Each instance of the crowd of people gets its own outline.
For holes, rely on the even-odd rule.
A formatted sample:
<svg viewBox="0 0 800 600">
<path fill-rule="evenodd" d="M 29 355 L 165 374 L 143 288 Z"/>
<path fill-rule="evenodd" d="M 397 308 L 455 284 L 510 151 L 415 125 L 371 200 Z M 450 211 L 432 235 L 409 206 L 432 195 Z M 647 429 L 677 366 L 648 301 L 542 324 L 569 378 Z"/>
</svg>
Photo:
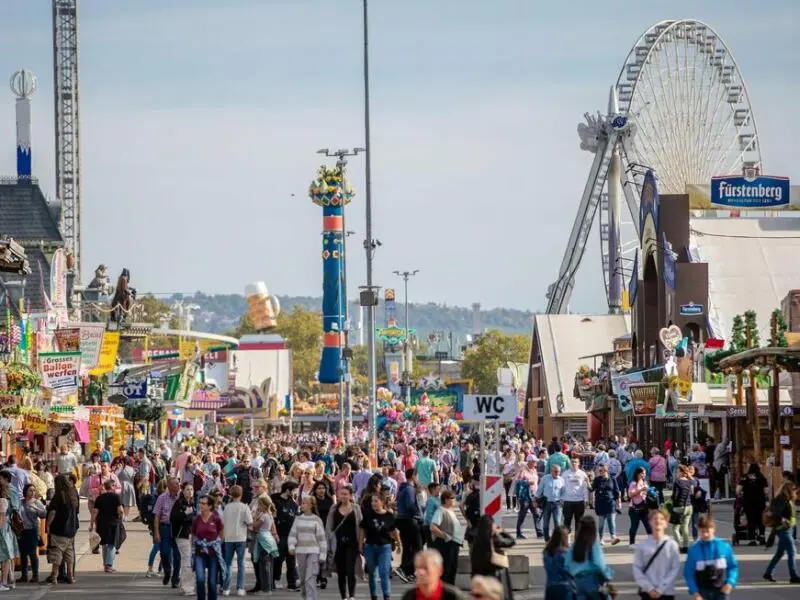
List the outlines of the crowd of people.
<svg viewBox="0 0 800 600">
<path fill-rule="evenodd" d="M 134 508 L 153 536 L 145 573 L 183 595 L 212 600 L 219 595 L 268 594 L 277 589 L 297 590 L 312 600 L 334 575 L 341 599 L 354 598 L 358 582 L 366 583 L 371 598 L 391 598 L 393 580 L 415 584 L 419 598 L 461 597 L 455 586 L 459 555 L 468 547 L 474 591 L 481 598 L 512 599 L 507 550 L 529 534 L 543 538 L 547 597 L 553 600 L 613 595 L 613 573 L 604 561 L 603 546 L 619 544 L 615 518 L 626 508 L 630 523 L 628 541 L 633 550 L 634 576 L 645 597 L 671 599 L 680 573 L 681 554 L 686 555 L 682 576 L 694 598 L 716 599 L 728 595 L 737 582 L 738 566 L 731 544 L 715 537 L 715 524 L 709 513 L 709 490 L 701 484 L 699 450 L 682 455 L 675 447 L 653 448 L 646 454 L 632 441 L 615 437 L 597 445 L 575 440 L 543 441 L 509 433 L 499 441 L 500 452 L 487 452 L 485 469 L 503 474 L 506 508 L 517 513 L 516 532 L 510 533 L 480 508 L 480 440 L 474 435 L 412 440 L 393 439 L 380 446 L 376 465 L 366 456 L 367 444 L 343 445 L 337 437 L 320 434 L 297 436 L 278 433 L 266 438 L 203 438 L 175 448 L 166 443 L 136 452 L 99 443 L 83 464 L 64 446 L 51 467 L 33 467 L 36 456 L 0 458 L 0 592 L 22 582 L 39 582 L 38 550 L 43 530 L 47 535 L 47 558 L 52 570 L 43 583 L 75 583 L 75 536 L 78 530 L 81 495 L 88 499 L 90 542 L 109 574 L 126 538 L 125 528 Z M 791 583 L 800 582 L 795 569 L 796 488 L 789 473 L 773 499 L 769 497 L 766 481 L 755 464 L 738 484 L 749 544 L 777 545 L 763 578 L 772 582 L 782 555 L 787 554 Z M 245 567 L 249 560 L 256 578 L 253 587 L 246 586 Z M 22 577 L 14 581 L 13 560 L 20 556 Z M 762 528 L 766 521 L 772 529 L 769 539 Z"/>
</svg>

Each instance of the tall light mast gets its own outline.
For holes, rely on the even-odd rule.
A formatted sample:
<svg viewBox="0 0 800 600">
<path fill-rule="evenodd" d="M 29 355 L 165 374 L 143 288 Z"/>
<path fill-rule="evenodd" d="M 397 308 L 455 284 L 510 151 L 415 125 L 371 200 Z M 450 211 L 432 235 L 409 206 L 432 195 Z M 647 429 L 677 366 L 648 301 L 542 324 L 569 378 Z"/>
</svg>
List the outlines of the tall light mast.
<svg viewBox="0 0 800 600">
<path fill-rule="evenodd" d="M 67 248 L 74 260 L 75 283 L 81 283 L 82 250 L 81 245 L 80 141 L 78 43 L 78 0 L 52 0 L 53 16 L 54 97 L 55 113 L 56 195 L 62 206 L 61 230 Z"/>
</svg>

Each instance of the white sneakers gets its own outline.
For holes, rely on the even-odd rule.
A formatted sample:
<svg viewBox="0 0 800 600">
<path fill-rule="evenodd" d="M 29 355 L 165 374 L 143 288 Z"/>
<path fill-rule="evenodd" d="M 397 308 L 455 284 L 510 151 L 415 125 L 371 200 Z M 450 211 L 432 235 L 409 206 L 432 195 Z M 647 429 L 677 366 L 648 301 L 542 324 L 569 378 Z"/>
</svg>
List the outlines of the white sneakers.
<svg viewBox="0 0 800 600">
<path fill-rule="evenodd" d="M 240 597 L 242 597 L 246 596 L 246 591 L 243 589 L 237 589 L 236 595 Z"/>
</svg>

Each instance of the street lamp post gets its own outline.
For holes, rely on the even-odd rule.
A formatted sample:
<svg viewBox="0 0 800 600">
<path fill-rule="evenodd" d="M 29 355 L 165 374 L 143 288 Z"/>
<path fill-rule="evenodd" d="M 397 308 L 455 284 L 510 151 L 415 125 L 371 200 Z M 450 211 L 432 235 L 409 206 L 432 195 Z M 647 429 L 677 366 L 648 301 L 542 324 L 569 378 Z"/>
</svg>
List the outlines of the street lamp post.
<svg viewBox="0 0 800 600">
<path fill-rule="evenodd" d="M 405 328 L 404 351 L 404 368 L 403 378 L 406 384 L 406 401 L 410 401 L 411 391 L 411 376 L 412 370 L 411 366 L 409 316 L 408 287 L 408 283 L 409 279 L 419 273 L 419 268 L 412 271 L 402 271 L 394 270 L 393 274 L 402 278 L 404 282 L 404 298 Z"/>
<path fill-rule="evenodd" d="M 363 12 L 363 67 L 364 99 L 364 127 L 366 152 L 365 163 L 365 207 L 366 227 L 364 245 L 366 256 L 366 285 L 361 287 L 360 305 L 367 308 L 368 387 L 369 413 L 370 455 L 374 468 L 378 465 L 376 382 L 376 352 L 375 333 L 376 323 L 375 308 L 378 303 L 378 288 L 373 285 L 373 261 L 375 250 L 381 243 L 372 236 L 371 159 L 372 153 L 370 130 L 369 52 L 368 17 L 368 0 L 362 0 Z"/>
<path fill-rule="evenodd" d="M 345 440 L 349 442 L 352 434 L 352 407 L 350 366 L 351 350 L 349 344 L 349 333 L 350 329 L 349 310 L 347 291 L 347 254 L 346 245 L 347 237 L 355 232 L 346 230 L 346 205 L 342 202 L 342 227 L 343 231 L 342 242 L 342 285 L 344 300 L 344 305 L 343 309 L 344 323 L 339 323 L 339 329 L 345 333 L 344 349 L 341 348 L 341 335 L 340 339 L 340 352 L 342 363 L 339 369 L 339 435 Z M 352 149 L 340 149 L 333 151 L 327 148 L 319 149 L 317 153 L 329 157 L 337 157 L 336 165 L 341 177 L 343 189 L 346 187 L 346 175 L 347 157 L 359 155 L 365 148 L 357 147 Z"/>
</svg>

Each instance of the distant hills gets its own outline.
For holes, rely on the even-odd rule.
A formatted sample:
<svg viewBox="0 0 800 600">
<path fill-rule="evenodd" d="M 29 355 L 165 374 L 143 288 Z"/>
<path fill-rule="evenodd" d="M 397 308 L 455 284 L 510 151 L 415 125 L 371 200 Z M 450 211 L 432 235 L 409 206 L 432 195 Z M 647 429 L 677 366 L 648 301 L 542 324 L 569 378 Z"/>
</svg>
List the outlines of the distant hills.
<svg viewBox="0 0 800 600">
<path fill-rule="evenodd" d="M 244 296 L 237 294 L 222 294 L 210 295 L 198 292 L 191 296 L 183 296 L 177 295 L 171 298 L 159 298 L 167 302 L 181 299 L 185 302 L 197 304 L 201 309 L 195 314 L 194 329 L 216 333 L 224 333 L 234 330 L 246 309 L 246 302 Z M 409 319 L 411 326 L 422 336 L 437 331 L 461 337 L 473 333 L 473 317 L 471 308 L 431 303 L 410 303 L 409 308 Z M 533 312 L 513 309 L 496 308 L 480 311 L 482 329 L 498 329 L 508 333 L 531 334 Z M 297 296 L 278 296 L 283 311 L 290 311 L 296 304 L 311 310 L 321 311 L 321 297 Z M 385 323 L 385 311 L 382 298 L 377 311 L 378 325 Z M 404 304 L 397 302 L 397 322 L 402 325 L 404 318 Z M 353 322 L 358 317 L 358 306 L 353 302 L 350 307 Z"/>
</svg>

